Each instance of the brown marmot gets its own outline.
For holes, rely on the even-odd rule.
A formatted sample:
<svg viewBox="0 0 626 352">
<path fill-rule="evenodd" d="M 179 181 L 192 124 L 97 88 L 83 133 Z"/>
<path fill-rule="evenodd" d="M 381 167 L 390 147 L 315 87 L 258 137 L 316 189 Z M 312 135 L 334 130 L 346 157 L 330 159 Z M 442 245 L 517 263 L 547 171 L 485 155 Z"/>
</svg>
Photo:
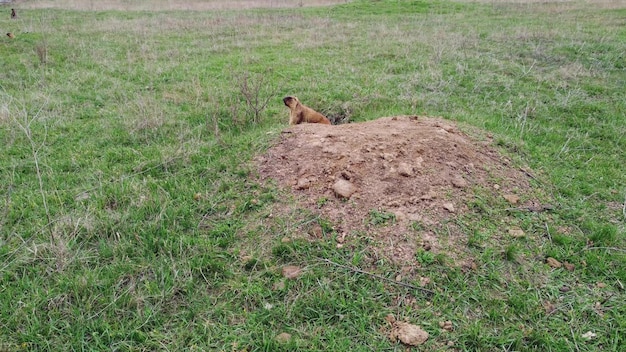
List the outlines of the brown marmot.
<svg viewBox="0 0 626 352">
<path fill-rule="evenodd" d="M 302 104 L 297 97 L 293 96 L 288 96 L 283 99 L 284 104 L 290 109 L 290 115 L 289 124 L 292 125 L 304 123 L 319 123 L 324 124 L 331 125 L 330 120 L 320 113 Z"/>
</svg>

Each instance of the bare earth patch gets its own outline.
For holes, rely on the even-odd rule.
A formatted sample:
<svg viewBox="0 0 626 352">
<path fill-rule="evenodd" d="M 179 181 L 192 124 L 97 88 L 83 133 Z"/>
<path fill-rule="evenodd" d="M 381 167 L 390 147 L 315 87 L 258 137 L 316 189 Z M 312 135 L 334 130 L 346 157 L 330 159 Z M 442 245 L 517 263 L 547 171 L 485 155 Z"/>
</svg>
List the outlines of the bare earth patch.
<svg viewBox="0 0 626 352">
<path fill-rule="evenodd" d="M 232 10 L 258 8 L 286 8 L 320 6 L 327 6 L 346 2 L 341 0 L 303 0 L 299 1 L 291 0 L 197 0 L 183 1 L 161 0 L 135 0 L 131 1 L 119 0 L 86 1 L 82 0 L 42 0 L 36 1 L 28 0 L 18 1 L 21 8 L 56 8 L 91 11 L 117 10 L 134 11 L 159 11 L 182 10 L 200 11 L 219 10 Z"/>
<path fill-rule="evenodd" d="M 530 207 L 527 195 L 530 188 L 528 172 L 511 166 L 511 162 L 492 147 L 490 137 L 481 142 L 460 131 L 454 123 L 441 119 L 413 116 L 396 116 L 367 122 L 330 126 L 315 124 L 304 124 L 290 127 L 282 132 L 280 140 L 256 161 L 262 178 L 276 180 L 280 185 L 291 188 L 298 200 L 298 207 L 308 209 L 331 221 L 340 247 L 352 237 L 367 237 L 374 255 L 388 258 L 401 265 L 415 263 L 415 255 L 418 248 L 434 252 L 445 249 L 448 254 L 467 247 L 467 234 L 462 233 L 450 220 L 468 211 L 468 200 L 473 199 L 477 190 L 502 199 L 516 197 L 515 207 Z M 444 244 L 437 231 L 444 223 L 447 230 Z M 308 236 L 319 237 L 319 231 L 312 231 Z"/>
</svg>

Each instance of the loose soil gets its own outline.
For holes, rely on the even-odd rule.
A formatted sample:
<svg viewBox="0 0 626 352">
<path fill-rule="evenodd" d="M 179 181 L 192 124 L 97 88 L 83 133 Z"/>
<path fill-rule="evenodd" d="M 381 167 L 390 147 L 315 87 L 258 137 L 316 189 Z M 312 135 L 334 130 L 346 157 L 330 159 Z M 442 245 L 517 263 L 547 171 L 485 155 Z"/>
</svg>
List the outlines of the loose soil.
<svg viewBox="0 0 626 352">
<path fill-rule="evenodd" d="M 451 221 L 469 211 L 468 202 L 475 198 L 477 193 L 500 199 L 509 206 L 533 208 L 529 195 L 529 172 L 512 166 L 511 161 L 497 152 L 489 135 L 472 132 L 473 138 L 463 132 L 452 122 L 443 119 L 418 116 L 384 117 L 373 121 L 332 126 L 313 124 L 302 124 L 285 129 L 274 146 L 256 159 L 261 179 L 275 179 L 279 185 L 290 188 L 297 200 L 296 207 L 308 209 L 331 222 L 339 246 L 349 242 L 352 237 L 367 238 L 374 256 L 390 259 L 401 265 L 415 264 L 417 248 L 435 251 L 445 250 L 447 254 L 462 253 L 467 246 L 467 235 Z M 322 236 L 321 230 L 309 229 L 303 235 L 313 238 Z M 289 209 L 276 209 L 285 212 Z"/>
</svg>

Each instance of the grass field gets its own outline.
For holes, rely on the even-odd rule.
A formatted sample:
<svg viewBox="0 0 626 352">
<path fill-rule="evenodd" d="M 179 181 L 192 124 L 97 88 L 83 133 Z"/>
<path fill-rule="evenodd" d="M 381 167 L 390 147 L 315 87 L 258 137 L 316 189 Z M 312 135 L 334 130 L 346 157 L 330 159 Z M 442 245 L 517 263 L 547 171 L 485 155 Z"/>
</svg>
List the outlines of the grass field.
<svg viewBox="0 0 626 352">
<path fill-rule="evenodd" d="M 93 2 L 57 1 L 52 9 L 39 9 L 36 1 L 15 3 L 19 18 L 11 21 L 8 6 L 0 7 L 0 30 L 15 34 L 0 41 L 0 350 L 173 350 L 275 351 L 282 350 L 404 350 L 405 346 L 387 339 L 385 317 L 389 314 L 421 326 L 431 336 L 420 350 L 501 351 L 619 351 L 626 342 L 626 4 L 621 1 L 588 2 L 361 0 L 324 7 L 308 7 L 305 0 L 290 8 L 232 9 L 238 1 L 188 2 L 196 12 L 167 5 L 144 7 L 148 1 L 99 8 Z M 273 205 L 294 203 L 286 191 L 258 181 L 251 159 L 266 149 L 286 125 L 287 112 L 280 99 L 290 93 L 325 112 L 361 121 L 398 114 L 425 114 L 443 117 L 493 133 L 503 154 L 534 171 L 537 189 L 555 205 L 549 212 L 506 212 L 501 201 L 476 195 L 472 212 L 453 220 L 467 235 L 467 250 L 478 266 L 464 271 L 443 254 L 420 253 L 420 273 L 408 282 L 419 287 L 420 277 L 429 278 L 432 295 L 391 283 L 402 269 L 383 259 L 372 261 L 363 238 L 337 249 L 331 224 L 316 215 L 295 209 L 291 216 L 273 216 Z M 315 221 L 328 233 L 320 241 L 284 240 Z M 305 268 L 297 279 L 285 280 L 280 271 L 285 264 Z M 521 227 L 527 237 L 510 239 L 502 235 L 511 226 Z M 548 256 L 573 266 L 573 271 L 546 265 Z M 284 331 L 292 337 L 283 343 L 275 338 Z M 452 321 L 452 331 L 439 328 L 443 321 Z"/>
</svg>

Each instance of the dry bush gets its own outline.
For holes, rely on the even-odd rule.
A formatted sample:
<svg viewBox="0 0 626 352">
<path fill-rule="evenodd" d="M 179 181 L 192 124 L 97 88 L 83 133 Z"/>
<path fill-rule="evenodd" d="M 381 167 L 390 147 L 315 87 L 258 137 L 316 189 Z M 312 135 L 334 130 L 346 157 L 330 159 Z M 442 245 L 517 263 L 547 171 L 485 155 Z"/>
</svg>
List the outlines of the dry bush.
<svg viewBox="0 0 626 352">
<path fill-rule="evenodd" d="M 245 100 L 246 104 L 246 108 L 249 116 L 248 120 L 253 124 L 257 124 L 260 122 L 262 113 L 265 109 L 270 100 L 276 96 L 278 88 L 278 85 L 272 87 L 272 83 L 268 79 L 271 69 L 265 71 L 267 72 L 254 74 L 249 72 L 245 72 L 236 77 L 238 87 L 241 94 Z"/>
</svg>

